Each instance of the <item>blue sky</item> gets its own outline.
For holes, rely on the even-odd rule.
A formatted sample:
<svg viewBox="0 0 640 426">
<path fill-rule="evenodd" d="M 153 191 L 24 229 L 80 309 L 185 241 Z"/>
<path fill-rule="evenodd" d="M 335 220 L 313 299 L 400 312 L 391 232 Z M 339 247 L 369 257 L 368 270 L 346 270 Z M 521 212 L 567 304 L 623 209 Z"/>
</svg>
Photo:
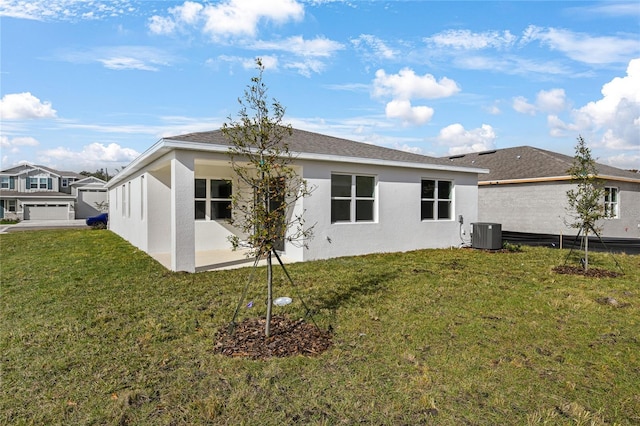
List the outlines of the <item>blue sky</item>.
<svg viewBox="0 0 640 426">
<path fill-rule="evenodd" d="M 578 134 L 585 138 L 599 162 L 622 168 L 640 168 L 640 2 L 516 1 L 493 2 L 229 0 L 218 1 L 40 0 L 0 0 L 1 38 L 1 105 L 0 154 L 2 170 L 25 161 L 71 171 L 113 170 L 124 166 L 164 136 L 216 129 L 239 111 L 238 100 L 256 72 L 254 58 L 261 57 L 266 67 L 264 75 L 269 97 L 277 99 L 286 109 L 285 121 L 298 128 L 433 156 L 527 145 L 573 155 Z"/>
</svg>

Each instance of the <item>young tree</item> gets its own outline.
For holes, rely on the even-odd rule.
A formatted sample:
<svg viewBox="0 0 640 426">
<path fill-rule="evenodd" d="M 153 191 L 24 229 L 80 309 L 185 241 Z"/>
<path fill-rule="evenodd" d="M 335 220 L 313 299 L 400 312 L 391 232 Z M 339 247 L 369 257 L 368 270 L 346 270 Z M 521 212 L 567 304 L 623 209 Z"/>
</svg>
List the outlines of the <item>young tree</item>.
<svg viewBox="0 0 640 426">
<path fill-rule="evenodd" d="M 252 84 L 245 90 L 244 99 L 237 99 L 241 106 L 237 121 L 229 116 L 229 122 L 222 125 L 222 132 L 230 142 L 229 154 L 232 168 L 238 179 L 239 187 L 232 195 L 232 223 L 243 231 L 247 236 L 247 242 L 251 249 L 249 255 L 267 260 L 267 306 L 265 335 L 269 338 L 270 332 L 272 297 L 272 254 L 276 254 L 275 250 L 282 250 L 286 242 L 298 243 L 304 246 L 312 236 L 312 227 L 306 227 L 302 213 L 293 216 L 293 208 L 297 201 L 311 193 L 306 181 L 299 177 L 293 165 L 294 158 L 286 141 L 292 134 L 291 126 L 282 124 L 285 108 L 274 99 L 269 106 L 267 98 L 267 88 L 263 81 L 264 66 L 259 58 L 255 60 L 259 75 L 251 79 Z M 235 250 L 240 246 L 241 238 L 233 235 L 230 240 Z"/>
<path fill-rule="evenodd" d="M 566 192 L 569 206 L 569 213 L 573 221 L 569 225 L 583 232 L 584 252 L 583 268 L 588 271 L 588 236 L 590 231 L 597 235 L 600 231 L 596 223 L 606 216 L 603 203 L 604 187 L 603 182 L 599 179 L 595 161 L 583 137 L 579 136 L 575 150 L 575 154 L 572 167 L 568 171 L 576 188 Z"/>
</svg>

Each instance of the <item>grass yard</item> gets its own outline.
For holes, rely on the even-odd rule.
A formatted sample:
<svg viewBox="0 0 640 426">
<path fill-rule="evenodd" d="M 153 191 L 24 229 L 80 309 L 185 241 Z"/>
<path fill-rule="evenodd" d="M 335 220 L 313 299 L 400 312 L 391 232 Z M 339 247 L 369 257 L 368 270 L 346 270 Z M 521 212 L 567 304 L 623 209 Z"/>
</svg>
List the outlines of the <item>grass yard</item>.
<svg viewBox="0 0 640 426">
<path fill-rule="evenodd" d="M 190 274 L 166 272 L 158 263 L 107 230 L 55 230 L 0 234 L 1 266 L 1 355 L 0 424 L 228 425 L 422 425 L 623 425 L 640 424 L 640 256 L 615 255 L 626 275 L 614 279 L 554 274 L 551 268 L 564 262 L 567 251 L 525 247 L 523 252 L 499 253 L 453 249 L 355 257 L 288 265 L 297 287 L 291 288 L 281 271 L 275 270 L 276 296 L 292 296 L 294 303 L 273 310 L 297 318 L 305 313 L 299 296 L 316 312 L 314 317 L 320 328 L 334 328 L 334 347 L 318 356 L 283 358 L 257 361 L 213 354 L 214 334 L 229 323 L 252 268 Z M 241 319 L 264 314 L 264 270 L 260 270 L 241 308 Z M 591 254 L 591 266 L 616 270 L 612 257 L 606 253 Z"/>
</svg>

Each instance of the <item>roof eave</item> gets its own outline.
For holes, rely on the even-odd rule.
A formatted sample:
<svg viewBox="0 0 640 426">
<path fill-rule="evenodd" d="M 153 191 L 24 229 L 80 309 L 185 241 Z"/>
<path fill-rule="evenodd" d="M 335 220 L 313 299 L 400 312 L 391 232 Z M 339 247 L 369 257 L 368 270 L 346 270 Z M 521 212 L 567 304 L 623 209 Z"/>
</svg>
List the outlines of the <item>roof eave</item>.
<svg viewBox="0 0 640 426">
<path fill-rule="evenodd" d="M 545 177 L 529 178 L 507 179 L 486 180 L 477 182 L 479 186 L 497 185 L 531 183 L 550 182 L 565 181 L 573 181 L 572 177 L 568 175 L 556 176 Z M 601 180 L 623 182 L 640 183 L 640 178 L 636 179 L 632 178 L 607 175 L 598 175 L 597 178 Z"/>
</svg>

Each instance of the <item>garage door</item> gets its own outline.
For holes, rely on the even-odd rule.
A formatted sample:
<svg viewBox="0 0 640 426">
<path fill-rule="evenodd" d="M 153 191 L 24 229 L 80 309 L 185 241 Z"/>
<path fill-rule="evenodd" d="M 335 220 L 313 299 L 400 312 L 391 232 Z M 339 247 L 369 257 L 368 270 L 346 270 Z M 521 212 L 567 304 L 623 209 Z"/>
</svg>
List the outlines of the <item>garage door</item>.
<svg viewBox="0 0 640 426">
<path fill-rule="evenodd" d="M 24 205 L 24 220 L 68 220 L 68 205 Z"/>
</svg>

